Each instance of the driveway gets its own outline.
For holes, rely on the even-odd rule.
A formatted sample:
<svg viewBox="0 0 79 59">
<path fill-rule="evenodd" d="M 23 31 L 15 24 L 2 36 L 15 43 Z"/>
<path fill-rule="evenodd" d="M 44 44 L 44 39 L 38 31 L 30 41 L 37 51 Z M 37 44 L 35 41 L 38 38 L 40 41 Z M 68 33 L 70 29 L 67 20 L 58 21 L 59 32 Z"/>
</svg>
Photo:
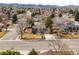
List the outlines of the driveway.
<svg viewBox="0 0 79 59">
<path fill-rule="evenodd" d="M 0 40 L 16 40 L 16 39 L 18 35 L 17 31 L 16 30 L 17 26 L 15 24 L 11 29 L 7 29 L 10 31 L 8 33 L 3 36 Z"/>
</svg>

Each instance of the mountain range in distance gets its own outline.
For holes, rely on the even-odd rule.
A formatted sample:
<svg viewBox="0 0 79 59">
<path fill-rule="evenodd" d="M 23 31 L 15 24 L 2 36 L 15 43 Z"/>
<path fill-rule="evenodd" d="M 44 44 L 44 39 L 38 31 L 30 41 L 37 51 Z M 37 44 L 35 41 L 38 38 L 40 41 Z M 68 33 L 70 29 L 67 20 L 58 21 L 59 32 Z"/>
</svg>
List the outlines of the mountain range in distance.
<svg viewBox="0 0 79 59">
<path fill-rule="evenodd" d="M 42 5 L 38 4 L 40 5 L 30 4 L 23 4 L 13 3 L 9 4 L 5 3 L 0 3 L 0 7 L 7 7 L 5 6 L 11 7 L 24 8 L 79 8 L 79 6 L 75 5 L 69 5 L 65 6 L 53 5 Z"/>
</svg>

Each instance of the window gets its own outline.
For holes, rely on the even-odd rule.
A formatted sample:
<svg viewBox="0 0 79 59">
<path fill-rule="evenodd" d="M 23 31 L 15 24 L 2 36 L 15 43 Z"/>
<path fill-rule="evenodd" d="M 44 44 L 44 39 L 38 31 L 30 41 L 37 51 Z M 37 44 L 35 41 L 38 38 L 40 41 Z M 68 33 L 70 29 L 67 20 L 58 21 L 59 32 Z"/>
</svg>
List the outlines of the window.
<svg viewBox="0 0 79 59">
<path fill-rule="evenodd" d="M 77 27 L 77 30 L 79 30 L 79 27 Z"/>
<path fill-rule="evenodd" d="M 73 26 L 73 30 L 76 30 L 75 26 L 74 28 Z"/>
<path fill-rule="evenodd" d="M 68 29 L 71 30 L 73 28 L 69 27 Z"/>
</svg>

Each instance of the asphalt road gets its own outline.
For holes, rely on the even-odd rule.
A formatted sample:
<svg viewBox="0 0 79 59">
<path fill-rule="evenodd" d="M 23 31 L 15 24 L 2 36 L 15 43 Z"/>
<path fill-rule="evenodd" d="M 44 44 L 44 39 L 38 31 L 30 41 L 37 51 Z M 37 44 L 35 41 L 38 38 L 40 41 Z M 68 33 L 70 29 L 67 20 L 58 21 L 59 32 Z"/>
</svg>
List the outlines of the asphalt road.
<svg viewBox="0 0 79 59">
<path fill-rule="evenodd" d="M 13 28 L 9 29 L 8 28 L 9 32 L 3 36 L 0 40 L 16 40 L 16 39 L 18 35 L 17 31 L 16 30 L 17 26 L 15 25 L 14 24 Z"/>
<path fill-rule="evenodd" d="M 30 49 L 35 48 L 37 50 L 49 50 L 50 48 L 54 49 L 53 46 L 57 45 L 56 44 L 54 40 L 53 41 L 39 40 L 34 41 L 30 40 L 32 41 L 0 41 L 0 50 L 7 50 L 11 49 L 16 50 L 32 50 Z M 53 44 L 54 41 L 54 45 Z"/>
<path fill-rule="evenodd" d="M 57 48 L 57 45 L 64 45 L 62 43 L 66 44 L 69 48 L 74 49 L 79 49 L 79 40 L 62 40 L 62 42 L 59 41 L 61 40 L 53 40 L 47 41 L 49 40 L 45 41 L 47 40 L 25 40 L 27 41 L 23 40 L 25 41 L 19 40 L 20 41 L 13 40 L 9 41 L 5 40 L 1 40 L 3 41 L 0 41 L 0 50 L 4 49 L 5 50 L 13 48 L 13 49 L 22 50 L 28 50 L 34 48 L 38 50 L 47 50 L 51 48 L 49 48 L 50 46 L 53 50 L 55 48 L 52 48 L 56 46 Z"/>
<path fill-rule="evenodd" d="M 72 48 L 75 49 L 79 49 L 79 39 L 73 39 L 67 40 L 68 39 L 62 41 L 65 42 L 72 50 Z"/>
<path fill-rule="evenodd" d="M 29 51 L 34 48 L 36 50 L 40 50 L 38 51 L 43 50 L 49 50 L 50 49 L 55 50 L 55 47 L 57 50 L 58 46 L 58 45 L 62 46 L 62 43 L 66 44 L 69 49 L 69 50 L 73 50 L 75 53 L 79 54 L 79 40 L 77 39 L 73 40 L 62 40 L 62 42 L 59 41 L 61 40 L 54 40 L 50 41 L 42 40 L 33 40 L 35 41 L 31 40 L 25 40 L 27 41 L 18 40 L 20 41 L 12 40 L 14 41 L 10 40 L 12 41 L 8 40 L 10 41 L 4 40 L 0 41 L 0 50 L 20 50 L 21 51 L 26 50 L 27 51 L 28 50 Z M 57 43 L 58 42 L 60 43 Z M 64 45 L 64 47 L 65 47 L 65 46 Z"/>
</svg>

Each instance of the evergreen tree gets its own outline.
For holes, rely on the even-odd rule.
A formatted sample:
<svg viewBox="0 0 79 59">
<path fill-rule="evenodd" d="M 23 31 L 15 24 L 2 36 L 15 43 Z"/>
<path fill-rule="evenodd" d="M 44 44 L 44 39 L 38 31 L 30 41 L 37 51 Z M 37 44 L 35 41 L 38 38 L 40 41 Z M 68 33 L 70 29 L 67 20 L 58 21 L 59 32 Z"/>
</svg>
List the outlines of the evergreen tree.
<svg viewBox="0 0 79 59">
<path fill-rule="evenodd" d="M 62 14 L 59 14 L 59 17 L 62 17 Z"/>
<path fill-rule="evenodd" d="M 38 55 L 38 53 L 34 50 L 36 49 L 31 49 L 33 50 L 29 52 L 28 55 Z"/>
<path fill-rule="evenodd" d="M 52 26 L 53 22 L 51 17 L 49 17 L 51 16 L 47 17 L 46 22 L 45 21 L 46 28 L 50 28 L 50 35 L 52 32 Z"/>
<path fill-rule="evenodd" d="M 12 17 L 12 23 L 16 24 L 17 20 L 17 15 L 15 13 Z"/>
<path fill-rule="evenodd" d="M 51 14 L 50 17 L 53 18 L 56 16 L 53 14 Z"/>
<path fill-rule="evenodd" d="M 72 10 L 73 9 L 69 10 L 69 14 L 73 14 L 75 12 Z"/>
<path fill-rule="evenodd" d="M 76 13 L 75 17 L 75 21 L 79 21 L 79 12 L 77 13 Z"/>
</svg>

